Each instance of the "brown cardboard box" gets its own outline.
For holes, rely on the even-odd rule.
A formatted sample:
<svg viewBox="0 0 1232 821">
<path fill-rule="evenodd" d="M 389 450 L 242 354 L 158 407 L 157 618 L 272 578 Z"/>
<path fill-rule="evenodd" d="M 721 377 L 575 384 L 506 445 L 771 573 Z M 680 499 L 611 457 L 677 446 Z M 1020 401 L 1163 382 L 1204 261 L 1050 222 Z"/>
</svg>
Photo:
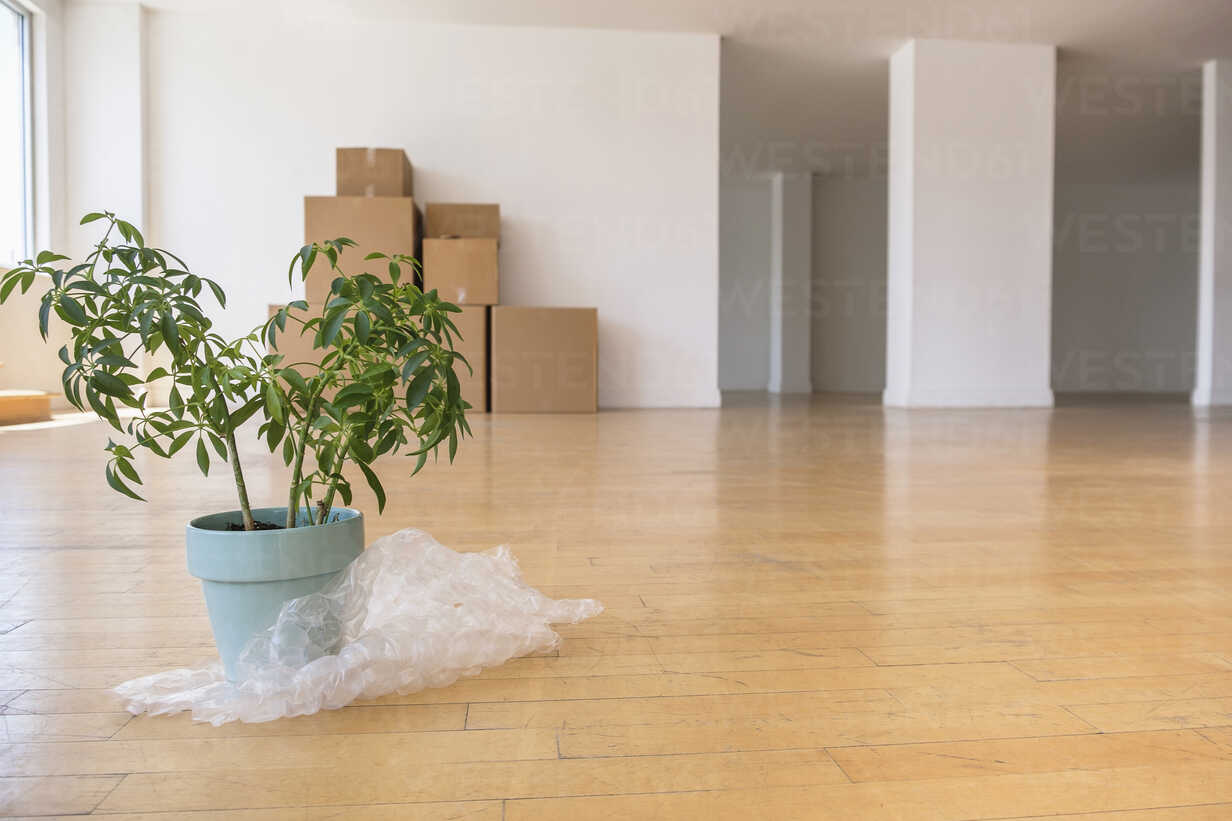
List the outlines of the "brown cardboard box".
<svg viewBox="0 0 1232 821">
<path fill-rule="evenodd" d="M 595 412 L 597 408 L 597 308 L 541 308 L 496 306 L 491 309 L 491 408 L 493 412 Z"/>
<path fill-rule="evenodd" d="M 486 238 L 462 238 L 458 239 L 427 239 L 423 241 L 424 291 L 437 290 L 441 299 L 460 305 L 493 305 L 499 302 L 498 240 Z"/>
<path fill-rule="evenodd" d="M 345 249 L 339 258 L 339 266 L 350 275 L 366 271 L 381 276 L 387 276 L 387 264 L 379 261 L 365 262 L 364 257 L 369 253 L 377 251 L 389 254 L 402 253 L 418 257 L 420 249 L 419 236 L 421 222 L 414 200 L 408 197 L 370 197 L 343 196 L 339 197 L 304 197 L 305 242 L 317 242 L 344 237 L 354 240 L 358 246 Z M 317 306 L 325 302 L 333 277 L 327 260 L 319 257 L 305 284 L 306 298 L 310 305 Z M 412 273 L 404 265 L 404 277 Z"/>
<path fill-rule="evenodd" d="M 444 238 L 451 237 L 500 239 L 500 205 L 493 204 L 429 203 L 426 207 L 426 238 Z"/>
<path fill-rule="evenodd" d="M 288 367 L 301 363 L 319 364 L 324 353 L 324 349 L 313 349 L 314 333 L 300 335 L 301 325 L 288 317 L 286 331 L 276 331 L 274 350 L 285 357 L 279 366 Z M 315 313 L 292 310 L 291 315 L 299 317 L 304 320 L 316 315 Z M 272 304 L 267 307 L 270 319 L 284 306 Z M 296 368 L 305 376 L 310 376 L 316 372 L 314 368 Z"/>
<path fill-rule="evenodd" d="M 413 196 L 413 168 L 403 149 L 375 148 L 337 148 L 336 153 L 336 195 L 341 196 L 387 196 L 408 197 Z"/>
<path fill-rule="evenodd" d="M 455 339 L 455 351 L 463 355 L 471 367 L 470 371 L 462 362 L 455 363 L 455 371 L 459 379 L 462 398 L 470 404 L 472 413 L 486 413 L 488 406 L 488 367 L 489 307 L 481 305 L 463 307 L 461 313 L 450 314 L 462 337 L 461 341 Z"/>
</svg>

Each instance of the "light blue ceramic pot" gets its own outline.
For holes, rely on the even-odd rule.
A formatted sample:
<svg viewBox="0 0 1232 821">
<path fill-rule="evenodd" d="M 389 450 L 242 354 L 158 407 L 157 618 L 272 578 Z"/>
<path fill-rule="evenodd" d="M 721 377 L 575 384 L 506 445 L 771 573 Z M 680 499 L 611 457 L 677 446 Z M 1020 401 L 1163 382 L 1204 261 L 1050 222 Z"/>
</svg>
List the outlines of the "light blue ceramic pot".
<svg viewBox="0 0 1232 821">
<path fill-rule="evenodd" d="M 228 525 L 242 523 L 240 510 L 203 516 L 189 522 L 186 533 L 188 570 L 193 577 L 201 578 L 214 638 L 228 678 L 235 681 L 237 657 L 250 638 L 274 624 L 284 602 L 320 590 L 365 549 L 362 513 L 352 509 L 334 508 L 328 524 L 274 530 L 228 531 Z M 255 520 L 283 524 L 287 507 L 252 509 Z M 300 510 L 299 523 L 307 523 L 307 509 Z"/>
</svg>

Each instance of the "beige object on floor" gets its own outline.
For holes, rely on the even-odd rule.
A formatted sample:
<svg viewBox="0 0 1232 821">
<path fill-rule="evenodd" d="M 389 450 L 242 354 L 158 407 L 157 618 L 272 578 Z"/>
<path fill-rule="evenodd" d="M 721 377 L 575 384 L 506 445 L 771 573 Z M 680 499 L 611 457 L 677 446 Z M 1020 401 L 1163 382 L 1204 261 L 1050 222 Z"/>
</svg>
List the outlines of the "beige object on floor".
<svg viewBox="0 0 1232 821">
<path fill-rule="evenodd" d="M 575 412 L 594 413 L 597 409 L 597 308 L 575 308 L 494 306 L 492 310 L 491 335 L 491 406 L 493 413 Z"/>
<path fill-rule="evenodd" d="M 471 366 L 469 370 L 466 365 L 459 362 L 455 363 L 455 371 L 459 380 L 462 398 L 472 406 L 468 413 L 484 413 L 488 411 L 489 384 L 489 307 L 481 305 L 463 306 L 461 313 L 450 315 L 462 336 L 461 341 L 455 341 L 455 350 L 463 356 Z"/>
<path fill-rule="evenodd" d="M 19 424 L 43 421 L 51 420 L 51 395 L 41 391 L 11 390 L 0 390 L 0 425 Z"/>
<path fill-rule="evenodd" d="M 22 390 L 0 389 L 0 425 L 20 424 L 51 420 L 51 395 L 45 392 L 34 390 Z M 4 368 L 4 363 L 0 361 L 0 368 Z"/>
</svg>

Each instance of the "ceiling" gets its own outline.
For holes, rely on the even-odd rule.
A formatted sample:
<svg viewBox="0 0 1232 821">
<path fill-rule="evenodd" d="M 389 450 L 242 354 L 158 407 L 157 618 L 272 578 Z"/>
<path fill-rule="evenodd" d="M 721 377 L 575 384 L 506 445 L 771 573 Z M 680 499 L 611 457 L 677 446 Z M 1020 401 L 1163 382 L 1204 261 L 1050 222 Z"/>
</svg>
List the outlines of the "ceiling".
<svg viewBox="0 0 1232 821">
<path fill-rule="evenodd" d="M 262 0 L 282 14 L 336 14 L 339 6 L 364 19 L 394 17 L 438 22 L 704 32 L 723 34 L 721 136 L 724 171 L 730 174 L 769 169 L 842 171 L 863 168 L 884 149 L 887 121 L 888 56 L 911 37 L 1050 43 L 1060 46 L 1058 164 L 1096 178 L 1126 164 L 1191 168 L 1196 162 L 1199 114 L 1192 101 L 1203 60 L 1232 54 L 1232 0 L 618 0 Z M 148 6 L 198 10 L 207 0 L 146 0 Z"/>
</svg>

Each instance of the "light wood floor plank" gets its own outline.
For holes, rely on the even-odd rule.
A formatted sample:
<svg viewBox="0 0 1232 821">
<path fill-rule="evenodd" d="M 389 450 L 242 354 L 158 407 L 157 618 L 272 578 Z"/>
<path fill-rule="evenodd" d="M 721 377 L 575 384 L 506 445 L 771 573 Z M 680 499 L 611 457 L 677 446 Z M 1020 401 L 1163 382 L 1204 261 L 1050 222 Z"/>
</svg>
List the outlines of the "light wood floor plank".
<svg viewBox="0 0 1232 821">
<path fill-rule="evenodd" d="M 1163 767 L 1149 767 L 1020 775 L 1010 775 L 844 785 L 829 787 L 721 791 L 508 801 L 505 821 L 552 821 L 590 817 L 629 820 L 652 818 L 703 818 L 715 821 L 739 821 L 750 818 L 794 819 L 884 821 L 937 821 L 1004 818 L 1011 800 L 1023 816 L 1139 809 L 1165 805 L 1229 803 L 1232 798 L 1232 763 L 1205 763 Z"/>
<path fill-rule="evenodd" d="M 91 812 L 122 780 L 122 776 L 108 775 L 104 776 L 78 776 L 23 778 L 0 778 L 0 815 L 11 816 L 30 814 L 48 815 L 55 814 L 82 814 Z"/>
<path fill-rule="evenodd" d="M 1207 761 L 1232 761 L 1232 746 L 1215 742 L 1194 731 L 1165 731 L 961 742 L 832 748 L 829 753 L 848 777 L 857 782 L 911 780 L 1016 773 L 1055 772 L 1075 769 L 1101 769 Z"/>
<path fill-rule="evenodd" d="M 630 758 L 467 763 L 405 767 L 396 764 L 351 766 L 345 763 L 316 769 L 249 771 L 230 770 L 207 773 L 139 773 L 130 776 L 103 801 L 100 811 L 202 810 L 270 806 L 351 805 L 386 802 L 443 801 L 570 795 L 665 793 L 693 790 L 755 788 L 848 783 L 845 777 L 823 750 L 794 751 Z"/>
<path fill-rule="evenodd" d="M 33 503 L 9 508 L 0 538 L 0 815 L 77 817 L 93 811 L 129 821 L 225 821 L 627 819 L 922 821 L 1060 817 L 1090 821 L 1221 821 L 1232 816 L 1232 519 L 1232 413 L 1196 419 L 1182 406 L 1073 407 L 1047 411 L 890 412 L 862 403 L 791 399 L 705 411 L 607 412 L 594 417 L 481 416 L 456 465 L 433 464 L 412 481 L 396 458 L 378 466 L 392 500 L 381 518 L 363 481 L 355 484 L 369 540 L 414 525 L 461 551 L 511 544 L 526 579 L 554 597 L 600 597 L 607 611 L 579 625 L 562 625 L 560 649 L 433 690 L 288 721 L 212 728 L 184 717 L 130 718 L 109 689 L 124 680 L 210 657 L 211 639 L 199 583 L 184 572 L 182 524 L 196 514 L 235 506 L 224 471 L 202 480 L 190 462 L 143 461 L 147 506 L 116 498 L 102 484 L 105 432 L 99 424 L 0 434 L 0 481 Z M 281 498 L 284 465 L 250 437 L 240 437 L 250 492 L 263 501 Z"/>
</svg>

